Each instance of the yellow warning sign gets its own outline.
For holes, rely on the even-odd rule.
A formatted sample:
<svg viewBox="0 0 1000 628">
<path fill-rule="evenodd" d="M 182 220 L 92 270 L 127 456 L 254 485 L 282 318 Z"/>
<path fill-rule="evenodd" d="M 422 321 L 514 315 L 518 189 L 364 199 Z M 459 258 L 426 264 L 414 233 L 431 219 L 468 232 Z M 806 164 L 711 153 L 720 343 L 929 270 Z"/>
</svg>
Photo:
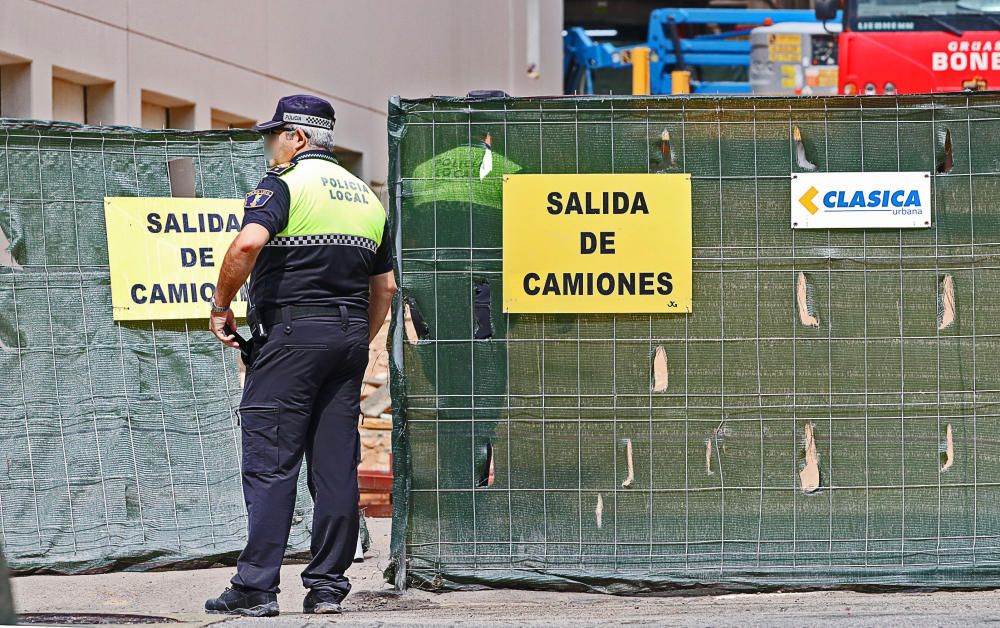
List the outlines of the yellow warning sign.
<svg viewBox="0 0 1000 628">
<path fill-rule="evenodd" d="M 781 65 L 781 87 L 789 89 L 795 89 L 801 86 L 799 79 L 799 66 L 795 65 Z"/>
<path fill-rule="evenodd" d="M 798 63 L 802 61 L 802 53 L 801 36 L 797 34 L 779 33 L 773 33 L 768 36 L 768 55 L 769 61 L 776 62 L 793 62 Z"/>
<path fill-rule="evenodd" d="M 503 311 L 517 313 L 676 313 L 692 311 L 692 253 L 691 180 L 688 174 L 590 174 L 582 175 L 507 175 L 503 181 Z"/>
<path fill-rule="evenodd" d="M 243 209 L 243 199 L 153 198 L 109 197 L 104 200 L 114 320 L 207 319 L 223 256 L 240 228 Z M 231 304 L 237 317 L 245 316 L 245 295 L 240 293 Z"/>
</svg>

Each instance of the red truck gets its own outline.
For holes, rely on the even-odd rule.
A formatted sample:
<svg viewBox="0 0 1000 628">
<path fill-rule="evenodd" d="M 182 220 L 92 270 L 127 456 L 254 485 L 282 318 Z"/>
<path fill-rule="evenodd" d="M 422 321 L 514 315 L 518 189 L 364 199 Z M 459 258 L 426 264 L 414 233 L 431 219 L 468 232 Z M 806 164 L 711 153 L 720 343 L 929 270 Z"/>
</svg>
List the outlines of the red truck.
<svg viewBox="0 0 1000 628">
<path fill-rule="evenodd" d="M 821 20 L 833 20 L 839 8 L 843 8 L 843 30 L 838 39 L 839 92 L 843 94 L 895 94 L 1000 89 L 1000 0 L 815 0 L 816 17 Z"/>
</svg>

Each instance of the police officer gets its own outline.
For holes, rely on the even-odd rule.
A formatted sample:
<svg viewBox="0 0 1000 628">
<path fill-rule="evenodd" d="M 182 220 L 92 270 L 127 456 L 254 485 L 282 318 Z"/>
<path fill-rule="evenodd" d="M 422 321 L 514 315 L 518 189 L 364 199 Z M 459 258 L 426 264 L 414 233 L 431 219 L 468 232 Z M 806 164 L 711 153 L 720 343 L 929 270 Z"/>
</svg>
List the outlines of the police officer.
<svg viewBox="0 0 1000 628">
<path fill-rule="evenodd" d="M 255 189 L 246 195 L 242 228 L 225 255 L 212 305 L 210 329 L 225 345 L 240 347 L 230 302 L 252 271 L 249 289 L 252 308 L 247 318 L 252 330 L 247 375 L 241 406 L 243 488 L 248 514 L 248 542 L 238 561 L 231 587 L 206 603 L 206 611 L 255 616 L 278 615 L 279 571 L 289 535 L 302 456 L 306 457 L 309 489 L 314 502 L 311 549 L 312 560 L 301 575 L 308 592 L 304 602 L 304 613 L 338 613 L 351 585 L 344 573 L 354 557 L 359 529 L 357 467 L 361 457 L 358 424 L 362 378 L 368 361 L 368 346 L 383 322 L 395 291 L 389 226 L 382 204 L 368 186 L 340 166 L 333 155 L 335 114 L 330 103 L 314 96 L 296 95 L 281 98 L 272 120 L 257 124 L 273 166 Z"/>
</svg>

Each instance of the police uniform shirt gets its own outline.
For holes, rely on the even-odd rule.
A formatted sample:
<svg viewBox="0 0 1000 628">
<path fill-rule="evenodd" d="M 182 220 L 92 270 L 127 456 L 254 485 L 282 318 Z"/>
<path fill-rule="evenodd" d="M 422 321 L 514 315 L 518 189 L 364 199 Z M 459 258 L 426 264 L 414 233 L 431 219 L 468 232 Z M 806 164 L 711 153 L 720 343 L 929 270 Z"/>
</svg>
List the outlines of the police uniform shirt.
<svg viewBox="0 0 1000 628">
<path fill-rule="evenodd" d="M 251 303 L 263 310 L 287 305 L 330 306 L 344 305 L 367 309 L 369 297 L 368 277 L 392 271 L 391 237 L 385 211 L 377 197 L 366 184 L 339 165 L 331 153 L 324 150 L 310 150 L 296 155 L 291 162 L 272 168 L 255 189 L 246 195 L 243 224 L 258 224 L 266 228 L 271 239 L 258 255 L 250 281 Z"/>
</svg>

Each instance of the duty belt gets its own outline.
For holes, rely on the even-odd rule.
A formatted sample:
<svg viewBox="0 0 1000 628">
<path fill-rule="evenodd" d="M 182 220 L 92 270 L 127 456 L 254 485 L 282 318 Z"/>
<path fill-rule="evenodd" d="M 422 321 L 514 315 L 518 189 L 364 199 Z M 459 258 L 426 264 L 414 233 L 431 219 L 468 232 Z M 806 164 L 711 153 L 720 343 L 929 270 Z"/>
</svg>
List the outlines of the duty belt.
<svg viewBox="0 0 1000 628">
<path fill-rule="evenodd" d="M 327 316 L 339 316 L 342 326 L 346 327 L 349 317 L 366 319 L 368 315 L 367 308 L 355 305 L 333 305 L 331 306 L 287 306 L 259 311 L 255 309 L 248 313 L 248 323 L 256 336 L 260 335 L 266 338 L 271 327 L 284 322 L 286 334 L 291 331 L 290 323 L 294 320 Z"/>
</svg>

